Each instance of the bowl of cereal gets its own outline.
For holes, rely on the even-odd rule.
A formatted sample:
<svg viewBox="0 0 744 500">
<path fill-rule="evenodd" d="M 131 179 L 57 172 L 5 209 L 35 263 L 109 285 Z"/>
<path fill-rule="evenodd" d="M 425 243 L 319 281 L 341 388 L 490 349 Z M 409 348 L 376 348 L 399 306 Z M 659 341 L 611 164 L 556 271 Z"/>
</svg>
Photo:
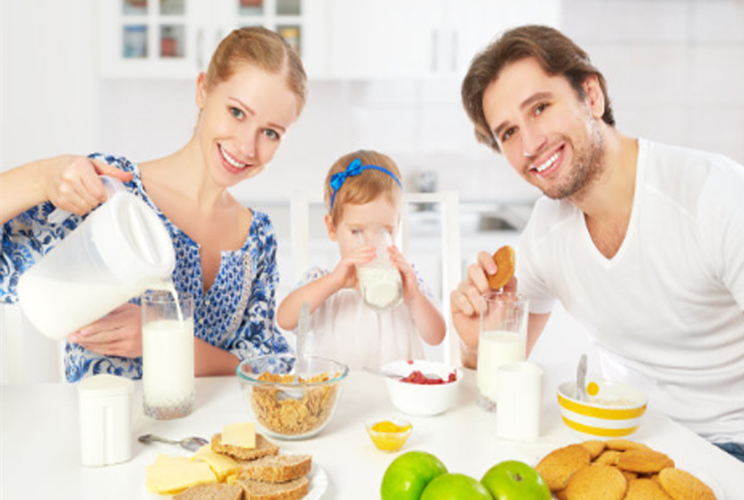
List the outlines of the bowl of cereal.
<svg viewBox="0 0 744 500">
<path fill-rule="evenodd" d="M 302 439 L 311 437 L 322 431 L 331 420 L 339 400 L 343 381 L 349 373 L 348 366 L 330 359 L 310 356 L 302 358 L 301 366 L 298 366 L 297 359 L 293 354 L 274 354 L 248 358 L 242 361 L 236 371 L 245 403 L 259 430 L 267 435 L 281 439 Z"/>
<path fill-rule="evenodd" d="M 400 411 L 408 415 L 417 416 L 431 416 L 441 414 L 447 411 L 454 403 L 462 373 L 459 369 L 446 363 L 424 360 L 402 360 L 389 363 L 381 367 L 382 371 L 391 374 L 385 380 L 386 385 L 392 404 Z"/>
<path fill-rule="evenodd" d="M 594 379 L 587 379 L 587 400 L 578 399 L 575 379 L 560 384 L 557 390 L 557 396 L 562 419 L 566 426 L 584 436 L 595 436 L 607 438 L 627 436 L 636 431 L 640 425 L 648 403 L 648 398 L 644 391 L 623 382 Z"/>
</svg>

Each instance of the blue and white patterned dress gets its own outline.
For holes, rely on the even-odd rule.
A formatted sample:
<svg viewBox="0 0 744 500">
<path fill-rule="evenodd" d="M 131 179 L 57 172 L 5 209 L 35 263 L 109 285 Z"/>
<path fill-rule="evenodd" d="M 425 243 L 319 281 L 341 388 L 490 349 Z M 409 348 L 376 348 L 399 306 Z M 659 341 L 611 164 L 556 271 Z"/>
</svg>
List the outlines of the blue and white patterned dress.
<svg viewBox="0 0 744 500">
<path fill-rule="evenodd" d="M 90 156 L 104 161 L 134 175 L 133 180 L 125 184 L 128 190 L 144 200 L 163 221 L 171 236 L 176 254 L 176 263 L 172 278 L 178 293 L 192 293 L 195 304 L 195 337 L 228 351 L 242 359 L 254 355 L 288 351 L 288 344 L 277 328 L 275 321 L 275 290 L 279 280 L 276 258 L 277 244 L 273 227 L 267 214 L 254 211 L 247 239 L 238 251 L 222 251 L 220 268 L 212 286 L 204 293 L 198 244 L 177 227 L 157 208 L 144 190 L 138 166 L 121 157 L 105 156 L 97 153 Z M 82 222 L 84 218 L 72 214 L 60 223 L 49 222 L 48 217 L 56 208 L 48 201 L 32 208 L 3 225 L 2 244 L 2 260 L 0 264 L 0 300 L 5 303 L 17 303 L 17 285 L 20 275 L 24 272 Z M 142 359 L 99 355 L 69 341 L 65 347 L 65 372 L 68 382 L 75 382 L 88 375 L 102 373 L 110 373 L 135 379 L 142 377 Z"/>
</svg>

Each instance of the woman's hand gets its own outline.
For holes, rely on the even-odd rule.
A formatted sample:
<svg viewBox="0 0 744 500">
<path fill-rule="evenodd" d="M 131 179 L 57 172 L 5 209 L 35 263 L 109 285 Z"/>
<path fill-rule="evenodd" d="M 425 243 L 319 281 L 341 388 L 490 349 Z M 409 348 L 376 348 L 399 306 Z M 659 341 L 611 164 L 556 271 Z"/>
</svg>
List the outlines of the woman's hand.
<svg viewBox="0 0 744 500">
<path fill-rule="evenodd" d="M 417 277 L 412 267 L 405 258 L 404 254 L 395 246 L 393 245 L 387 248 L 391 260 L 400 273 L 401 274 L 403 294 L 404 300 L 408 301 L 413 298 L 416 294 L 420 293 Z"/>
<path fill-rule="evenodd" d="M 102 318 L 82 328 L 68 337 L 69 341 L 80 345 L 93 352 L 104 355 L 125 357 L 130 358 L 142 356 L 142 323 L 140 306 L 128 303 L 117 308 Z"/>
<path fill-rule="evenodd" d="M 373 246 L 362 246 L 352 250 L 346 255 L 342 257 L 340 261 L 330 275 L 333 280 L 338 286 L 339 289 L 346 288 L 357 288 L 357 282 L 356 265 L 371 262 L 375 257 L 376 251 Z"/>
<path fill-rule="evenodd" d="M 106 192 L 100 176 L 105 175 L 112 176 L 124 182 L 130 181 L 133 175 L 101 161 L 81 156 L 61 156 L 52 159 L 43 173 L 45 198 L 52 202 L 57 208 L 68 211 L 81 216 L 89 212 L 106 199 Z"/>
</svg>

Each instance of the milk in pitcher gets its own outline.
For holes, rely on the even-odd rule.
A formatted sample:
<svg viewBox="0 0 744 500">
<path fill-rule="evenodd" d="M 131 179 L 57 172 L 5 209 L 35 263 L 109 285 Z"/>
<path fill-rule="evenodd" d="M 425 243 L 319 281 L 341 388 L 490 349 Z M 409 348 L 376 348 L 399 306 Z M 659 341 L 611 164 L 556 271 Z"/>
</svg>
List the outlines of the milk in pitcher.
<svg viewBox="0 0 744 500">
<path fill-rule="evenodd" d="M 104 176 L 100 178 L 106 187 L 108 200 L 88 215 L 85 220 L 21 276 L 18 285 L 18 298 L 23 312 L 31 324 L 43 334 L 55 340 L 59 340 L 104 316 L 117 307 L 140 295 L 154 282 L 169 278 L 175 266 L 175 254 L 168 231 L 158 216 L 145 202 L 126 190 L 119 180 Z"/>
</svg>

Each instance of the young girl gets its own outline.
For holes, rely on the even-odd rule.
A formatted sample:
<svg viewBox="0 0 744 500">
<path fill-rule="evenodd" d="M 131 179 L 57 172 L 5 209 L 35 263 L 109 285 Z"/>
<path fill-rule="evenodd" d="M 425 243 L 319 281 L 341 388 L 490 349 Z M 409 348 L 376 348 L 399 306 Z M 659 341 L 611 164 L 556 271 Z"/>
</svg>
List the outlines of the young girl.
<svg viewBox="0 0 744 500">
<path fill-rule="evenodd" d="M 398 249 L 392 245 L 387 248 L 391 260 L 400 273 L 402 284 L 403 305 L 385 312 L 378 312 L 364 304 L 357 278 L 357 265 L 372 262 L 377 252 L 372 245 L 359 245 L 360 237 L 369 235 L 380 228 L 386 229 L 394 240 L 400 222 L 402 195 L 399 169 L 389 157 L 373 151 L 360 151 L 343 156 L 333 164 L 325 180 L 324 199 L 328 211 L 325 221 L 330 240 L 338 242 L 341 259 L 333 271 L 312 268 L 306 273 L 301 286 L 289 294 L 278 308 L 277 319 L 280 327 L 290 331 L 296 327 L 302 303 L 308 301 L 311 314 L 310 329 L 305 344 L 305 352 L 309 355 L 325 356 L 344 362 L 352 368 L 376 367 L 393 360 L 423 358 L 423 340 L 431 345 L 438 345 L 444 338 L 446 325 L 441 314 L 433 304 L 420 278 Z"/>
<path fill-rule="evenodd" d="M 299 115 L 305 103 L 305 72 L 298 56 L 277 33 L 261 28 L 245 28 L 233 31 L 217 48 L 206 73 L 199 74 L 196 84 L 196 103 L 199 113 L 192 138 L 181 149 L 166 157 L 137 164 L 121 157 L 96 154 L 89 157 L 63 156 L 32 162 L 2 174 L 3 262 L 0 275 L 0 300 L 15 303 L 18 277 L 76 227 L 106 197 L 99 174 L 112 175 L 126 182 L 127 189 L 144 200 L 156 212 L 169 231 L 176 254 L 176 266 L 172 278 L 178 293 L 191 292 L 195 301 L 195 371 L 197 375 L 234 374 L 240 359 L 250 355 L 287 351 L 288 347 L 274 323 L 275 290 L 278 280 L 275 233 L 267 215 L 245 208 L 228 192 L 228 188 L 259 174 L 273 157 L 284 136 Z M 142 341 L 140 306 L 128 302 L 95 322 L 70 335 L 65 350 L 65 377 L 72 382 L 90 374 L 111 373 L 139 379 L 142 374 Z M 48 217 L 57 207 L 75 214 L 58 224 Z"/>
</svg>

